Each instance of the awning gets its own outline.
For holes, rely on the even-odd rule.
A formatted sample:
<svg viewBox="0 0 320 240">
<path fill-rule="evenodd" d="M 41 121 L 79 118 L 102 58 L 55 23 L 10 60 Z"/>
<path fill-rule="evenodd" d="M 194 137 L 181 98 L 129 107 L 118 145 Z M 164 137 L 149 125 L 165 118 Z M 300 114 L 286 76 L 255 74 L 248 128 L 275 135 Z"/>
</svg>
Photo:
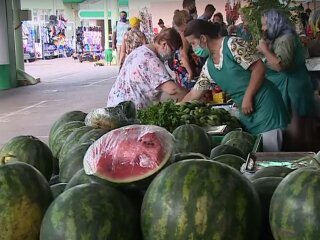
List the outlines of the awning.
<svg viewBox="0 0 320 240">
<path fill-rule="evenodd" d="M 85 1 L 86 0 L 63 0 L 63 3 L 72 3 L 70 4 L 75 3 L 81 3 Z"/>
</svg>

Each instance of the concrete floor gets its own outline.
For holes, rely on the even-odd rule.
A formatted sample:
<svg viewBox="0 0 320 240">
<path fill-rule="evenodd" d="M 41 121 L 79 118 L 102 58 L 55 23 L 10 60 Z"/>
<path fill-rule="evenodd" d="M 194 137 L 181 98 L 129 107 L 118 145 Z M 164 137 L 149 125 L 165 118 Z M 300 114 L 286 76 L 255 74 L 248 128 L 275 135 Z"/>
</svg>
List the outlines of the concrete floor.
<svg viewBox="0 0 320 240">
<path fill-rule="evenodd" d="M 71 58 L 60 58 L 62 59 L 42 60 L 25 64 L 25 71 L 35 77 L 40 77 L 40 82 L 39 84 L 0 91 L 0 147 L 13 137 L 20 135 L 32 135 L 37 137 L 47 143 L 50 128 L 56 119 L 66 112 L 75 110 L 79 110 L 87 112 L 95 108 L 101 107 L 105 106 L 108 94 L 118 72 L 117 66 L 101 66 L 94 67 L 94 63 L 85 62 L 81 63 Z"/>
</svg>

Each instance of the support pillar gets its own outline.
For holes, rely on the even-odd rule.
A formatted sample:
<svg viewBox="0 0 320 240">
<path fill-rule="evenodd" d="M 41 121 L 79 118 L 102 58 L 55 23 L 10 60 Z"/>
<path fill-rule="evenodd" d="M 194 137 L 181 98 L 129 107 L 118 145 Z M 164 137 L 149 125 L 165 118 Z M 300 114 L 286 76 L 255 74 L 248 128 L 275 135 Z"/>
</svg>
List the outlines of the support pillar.
<svg viewBox="0 0 320 240">
<path fill-rule="evenodd" d="M 0 89 L 7 89 L 12 87 L 12 83 L 11 82 L 12 80 L 10 62 L 9 55 L 9 51 L 8 30 L 7 11 L 7 6 L 6 1 L 0 1 Z"/>
<path fill-rule="evenodd" d="M 108 19 L 109 21 L 108 12 L 108 2 L 109 2 L 108 0 L 104 0 L 104 28 L 105 44 L 104 48 L 105 50 L 105 54 L 107 54 L 107 52 L 106 52 L 109 48 L 109 42 L 110 44 L 109 37 L 109 24 Z"/>
</svg>

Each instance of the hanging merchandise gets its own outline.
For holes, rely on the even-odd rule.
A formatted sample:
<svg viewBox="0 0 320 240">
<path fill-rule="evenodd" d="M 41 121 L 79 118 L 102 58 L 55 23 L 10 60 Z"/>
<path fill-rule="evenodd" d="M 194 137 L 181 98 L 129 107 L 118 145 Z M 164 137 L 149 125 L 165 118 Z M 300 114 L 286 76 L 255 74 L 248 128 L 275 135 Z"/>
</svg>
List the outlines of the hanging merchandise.
<svg viewBox="0 0 320 240">
<path fill-rule="evenodd" d="M 33 26 L 30 21 L 26 21 L 22 23 L 22 29 L 23 47 L 24 57 L 24 61 L 33 61 L 36 59 L 35 48 L 35 30 Z"/>
<path fill-rule="evenodd" d="M 226 16 L 226 20 L 229 26 L 230 25 L 234 25 L 239 18 L 239 11 L 241 7 L 241 4 L 239 0 L 227 0 L 227 2 L 225 6 Z"/>
<path fill-rule="evenodd" d="M 98 61 L 101 59 L 102 55 L 102 31 L 101 27 L 94 26 L 92 27 L 78 27 L 77 31 L 76 32 L 76 54 L 74 57 L 75 59 L 78 58 L 80 62 L 85 61 Z"/>
<path fill-rule="evenodd" d="M 155 36 L 153 28 L 152 18 L 152 14 L 149 12 L 147 7 L 145 7 L 140 10 L 139 11 L 139 17 L 141 20 L 140 26 L 141 30 L 146 36 L 148 42 L 153 42 L 154 36 Z"/>
</svg>

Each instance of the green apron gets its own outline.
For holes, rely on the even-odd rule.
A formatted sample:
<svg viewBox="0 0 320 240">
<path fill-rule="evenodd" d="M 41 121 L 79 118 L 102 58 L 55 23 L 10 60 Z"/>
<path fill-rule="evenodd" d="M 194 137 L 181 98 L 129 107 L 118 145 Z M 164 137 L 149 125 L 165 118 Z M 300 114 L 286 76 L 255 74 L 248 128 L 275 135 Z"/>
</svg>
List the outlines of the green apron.
<svg viewBox="0 0 320 240">
<path fill-rule="evenodd" d="M 297 36 L 294 39 L 294 49 L 295 53 L 294 62 L 290 70 L 278 72 L 268 68 L 266 72 L 266 78 L 271 81 L 277 86 L 281 93 L 286 106 L 289 112 L 293 111 L 299 116 L 312 116 L 314 111 L 313 88 L 309 73 L 305 65 L 305 61 L 304 50 Z"/>
<path fill-rule="evenodd" d="M 215 67 L 213 60 L 210 56 L 207 65 L 209 73 L 212 79 L 220 86 L 222 90 L 229 94 L 233 100 L 238 105 L 240 112 L 240 120 L 245 127 L 245 130 L 253 134 L 258 134 L 273 130 L 286 128 L 289 121 L 288 113 L 281 97 L 281 95 L 277 88 L 269 81 L 265 80 L 260 89 L 256 94 L 254 98 L 254 112 L 248 116 L 244 115 L 241 110 L 242 102 L 245 93 L 250 81 L 251 75 L 251 70 L 245 70 L 242 66 L 237 63 L 228 47 L 228 37 L 225 37 L 223 44 L 223 62 L 222 67 L 220 70 Z"/>
</svg>

